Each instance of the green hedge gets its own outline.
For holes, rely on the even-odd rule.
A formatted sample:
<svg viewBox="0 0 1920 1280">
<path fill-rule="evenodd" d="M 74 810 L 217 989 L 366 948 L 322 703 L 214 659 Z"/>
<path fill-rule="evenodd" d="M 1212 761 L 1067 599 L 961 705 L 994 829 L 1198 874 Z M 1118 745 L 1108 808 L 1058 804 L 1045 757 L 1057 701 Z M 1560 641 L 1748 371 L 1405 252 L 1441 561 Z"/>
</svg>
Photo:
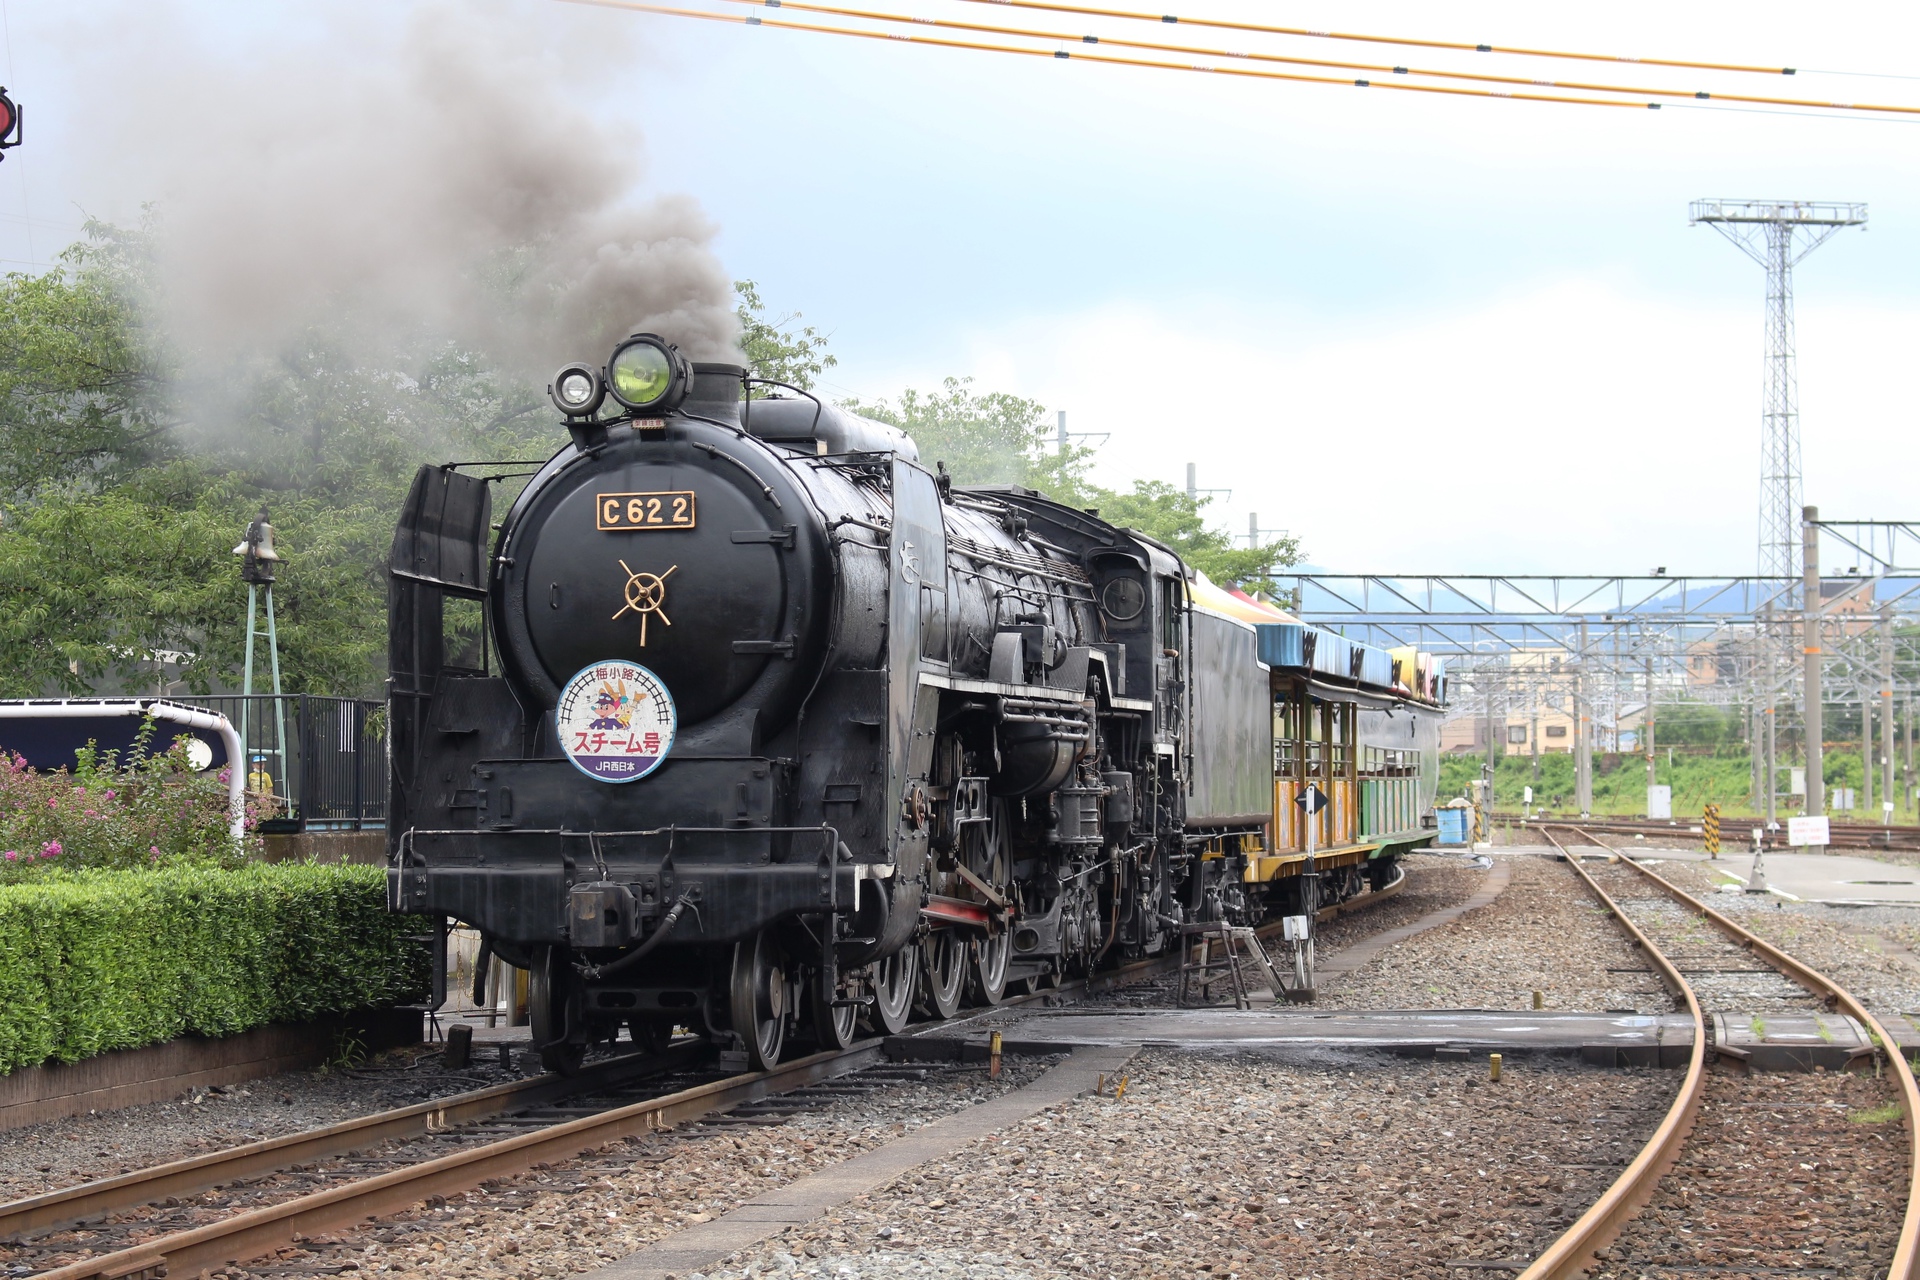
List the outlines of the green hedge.
<svg viewBox="0 0 1920 1280">
<path fill-rule="evenodd" d="M 221 1037 L 273 1022 L 299 1022 L 327 1014 L 416 1001 L 429 983 L 426 948 L 406 939 L 423 931 L 422 919 L 387 914 L 382 867 L 277 863 L 236 869 L 196 868 L 84 872 L 32 883 L 0 885 L 0 1073 L 46 1062 L 73 1062 L 99 1053 L 154 1044 L 189 1032 Z"/>
</svg>

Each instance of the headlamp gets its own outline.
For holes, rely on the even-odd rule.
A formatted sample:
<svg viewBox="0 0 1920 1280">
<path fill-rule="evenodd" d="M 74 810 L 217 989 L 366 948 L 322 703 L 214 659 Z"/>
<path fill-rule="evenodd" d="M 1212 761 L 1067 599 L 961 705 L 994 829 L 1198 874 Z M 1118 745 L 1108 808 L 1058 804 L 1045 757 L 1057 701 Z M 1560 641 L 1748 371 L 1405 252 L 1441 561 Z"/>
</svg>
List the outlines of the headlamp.
<svg viewBox="0 0 1920 1280">
<path fill-rule="evenodd" d="M 600 406 L 605 396 L 605 387 L 598 371 L 584 363 L 568 364 L 557 372 L 548 388 L 550 399 L 562 413 L 571 418 L 591 416 Z"/>
<path fill-rule="evenodd" d="M 687 393 L 690 369 L 675 347 L 654 334 L 636 334 L 617 347 L 608 363 L 605 382 L 613 398 L 630 411 L 663 413 L 675 408 Z"/>
</svg>

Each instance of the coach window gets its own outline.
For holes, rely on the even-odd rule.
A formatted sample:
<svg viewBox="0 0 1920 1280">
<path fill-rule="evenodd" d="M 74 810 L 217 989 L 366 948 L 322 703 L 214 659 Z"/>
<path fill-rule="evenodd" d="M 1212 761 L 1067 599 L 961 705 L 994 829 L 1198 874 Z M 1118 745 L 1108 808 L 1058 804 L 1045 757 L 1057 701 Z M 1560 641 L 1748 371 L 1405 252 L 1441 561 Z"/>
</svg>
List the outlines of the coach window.
<svg viewBox="0 0 1920 1280">
<path fill-rule="evenodd" d="M 1295 777 L 1301 750 L 1302 726 L 1302 701 L 1284 690 L 1276 693 L 1274 707 L 1274 774 L 1279 777 Z"/>
</svg>

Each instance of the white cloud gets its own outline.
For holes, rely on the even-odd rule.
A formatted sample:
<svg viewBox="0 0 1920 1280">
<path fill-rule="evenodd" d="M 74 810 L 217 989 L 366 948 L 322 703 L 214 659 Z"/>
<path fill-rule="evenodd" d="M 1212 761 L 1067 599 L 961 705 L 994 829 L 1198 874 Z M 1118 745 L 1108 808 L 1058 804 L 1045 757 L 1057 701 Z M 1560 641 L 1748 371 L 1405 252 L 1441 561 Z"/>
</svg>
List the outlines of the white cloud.
<svg viewBox="0 0 1920 1280">
<path fill-rule="evenodd" d="M 1069 411 L 1071 429 L 1113 433 L 1100 454 L 1099 475 L 1110 484 L 1147 476 L 1179 485 L 1191 460 L 1203 486 L 1234 490 L 1215 511 L 1228 528 L 1244 530 L 1248 512 L 1302 536 L 1312 561 L 1347 571 L 1641 572 L 1661 564 L 1676 572 L 1749 572 L 1753 557 L 1761 366 L 1761 276 L 1748 311 L 1688 305 L 1598 277 L 1569 277 L 1456 313 L 1398 314 L 1328 329 L 1309 318 L 1198 299 L 1184 304 L 1122 304 L 1024 319 L 969 335 L 971 369 L 984 387 L 1012 389 Z M 1920 337 L 1920 311 L 1833 305 L 1801 311 L 1801 373 L 1808 497 L 1833 515 L 1907 517 L 1916 446 L 1901 359 Z M 861 381 L 878 386 L 933 383 L 940 371 L 911 369 Z"/>
</svg>

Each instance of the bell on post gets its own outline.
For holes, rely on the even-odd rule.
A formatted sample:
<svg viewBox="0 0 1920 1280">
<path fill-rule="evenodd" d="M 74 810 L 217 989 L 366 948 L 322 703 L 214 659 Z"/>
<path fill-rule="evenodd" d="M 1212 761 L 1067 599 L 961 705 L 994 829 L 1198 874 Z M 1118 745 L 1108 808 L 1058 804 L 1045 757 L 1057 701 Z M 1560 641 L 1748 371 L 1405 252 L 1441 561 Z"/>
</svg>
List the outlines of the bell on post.
<svg viewBox="0 0 1920 1280">
<path fill-rule="evenodd" d="M 274 581 L 274 568 L 281 560 L 273 546 L 273 528 L 269 521 L 267 508 L 263 505 L 257 518 L 249 524 L 243 541 L 234 548 L 233 554 L 243 557 L 242 580 L 251 583 L 270 583 Z"/>
</svg>

